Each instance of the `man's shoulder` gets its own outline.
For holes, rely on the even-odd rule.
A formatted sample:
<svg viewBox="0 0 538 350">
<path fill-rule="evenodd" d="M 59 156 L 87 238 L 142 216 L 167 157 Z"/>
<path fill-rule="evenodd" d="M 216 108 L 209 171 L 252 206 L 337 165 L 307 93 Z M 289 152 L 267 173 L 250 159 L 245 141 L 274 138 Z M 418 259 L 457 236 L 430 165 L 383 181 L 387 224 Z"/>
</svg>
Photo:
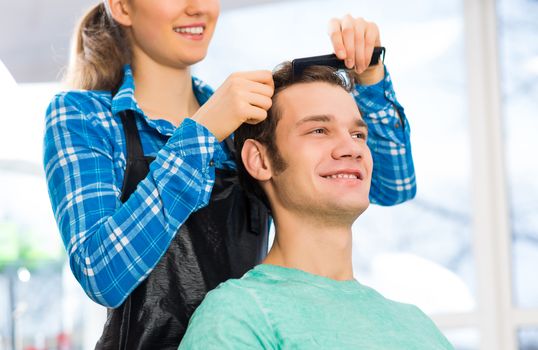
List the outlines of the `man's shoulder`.
<svg viewBox="0 0 538 350">
<path fill-rule="evenodd" d="M 272 287 L 272 281 L 266 278 L 266 276 L 256 274 L 255 270 L 251 270 L 245 274 L 242 278 L 236 279 L 231 279 L 218 285 L 215 289 L 207 293 L 201 304 L 196 310 L 191 320 L 191 323 L 219 324 L 221 322 L 229 322 L 233 320 L 255 324 L 261 324 L 265 327 L 268 320 L 265 312 L 268 303 L 272 304 L 270 295 L 270 291 Z"/>
<path fill-rule="evenodd" d="M 226 306 L 230 303 L 239 302 L 243 305 L 246 305 L 251 303 L 256 304 L 256 296 L 263 292 L 268 286 L 267 281 L 256 276 L 250 270 L 242 278 L 236 279 L 231 279 L 218 285 L 215 289 L 209 292 L 204 299 L 202 304 L 212 308 Z"/>
<path fill-rule="evenodd" d="M 224 301 L 232 301 L 235 299 L 240 299 L 250 296 L 249 290 L 251 290 L 250 283 L 244 281 L 240 279 L 231 279 L 227 281 L 220 284 L 214 289 L 207 293 L 203 301 L 203 304 L 211 303 L 215 303 L 219 304 Z"/>
<path fill-rule="evenodd" d="M 272 348 L 273 336 L 273 331 L 263 310 L 258 302 L 256 282 L 246 276 L 240 279 L 232 279 L 220 284 L 217 288 L 208 293 L 189 321 L 189 326 L 179 348 L 192 350 L 205 349 Z"/>
</svg>

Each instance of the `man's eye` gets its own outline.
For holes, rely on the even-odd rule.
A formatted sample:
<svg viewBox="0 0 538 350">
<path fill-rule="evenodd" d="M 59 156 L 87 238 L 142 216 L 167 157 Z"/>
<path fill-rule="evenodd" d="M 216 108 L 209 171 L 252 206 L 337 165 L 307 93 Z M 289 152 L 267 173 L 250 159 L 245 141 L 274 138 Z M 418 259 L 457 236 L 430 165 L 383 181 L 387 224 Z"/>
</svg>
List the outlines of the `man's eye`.
<svg viewBox="0 0 538 350">
<path fill-rule="evenodd" d="M 360 132 L 352 134 L 352 137 L 359 139 L 366 139 L 367 135 L 365 134 L 367 133 Z"/>
<path fill-rule="evenodd" d="M 315 129 L 310 132 L 313 134 L 325 134 L 326 132 L 326 130 L 322 128 L 317 128 L 319 129 Z"/>
</svg>

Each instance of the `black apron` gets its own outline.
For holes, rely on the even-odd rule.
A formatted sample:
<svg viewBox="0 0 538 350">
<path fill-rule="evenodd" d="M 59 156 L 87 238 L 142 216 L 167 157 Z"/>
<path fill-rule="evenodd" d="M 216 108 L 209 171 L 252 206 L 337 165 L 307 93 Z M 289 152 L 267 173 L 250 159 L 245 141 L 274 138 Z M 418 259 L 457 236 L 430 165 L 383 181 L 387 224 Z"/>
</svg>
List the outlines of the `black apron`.
<svg viewBox="0 0 538 350">
<path fill-rule="evenodd" d="M 120 307 L 108 310 L 107 319 L 102 336 L 96 345 L 96 349 L 176 349 L 185 333 L 189 319 L 208 291 L 230 278 L 238 278 L 261 261 L 265 257 L 267 250 L 269 226 L 269 213 L 263 204 L 251 196 L 247 196 L 240 187 L 236 172 L 231 170 L 216 169 L 216 177 L 209 204 L 196 212 L 192 213 L 173 238 L 165 254 L 145 280 L 134 290 Z M 125 202 L 148 173 L 150 164 L 155 158 L 144 156 L 133 110 L 120 114 L 126 138 L 127 163 L 122 191 L 121 201 Z M 224 142 L 233 156 L 235 151 L 232 140 L 228 139 Z"/>
</svg>

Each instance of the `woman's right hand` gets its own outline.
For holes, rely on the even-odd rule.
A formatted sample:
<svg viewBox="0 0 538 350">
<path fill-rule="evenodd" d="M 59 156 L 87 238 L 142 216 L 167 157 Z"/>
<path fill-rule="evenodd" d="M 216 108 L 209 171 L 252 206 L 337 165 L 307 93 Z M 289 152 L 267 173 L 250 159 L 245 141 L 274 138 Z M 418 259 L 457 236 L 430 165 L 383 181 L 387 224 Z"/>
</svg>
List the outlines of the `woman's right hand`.
<svg viewBox="0 0 538 350">
<path fill-rule="evenodd" d="M 244 122 L 252 124 L 256 124 L 264 120 L 267 116 L 267 112 L 271 106 L 274 89 L 274 84 L 271 71 L 265 70 L 241 72 L 231 74 L 212 96 L 192 117 L 196 122 L 206 127 L 219 141 L 223 140 L 235 131 Z"/>
</svg>

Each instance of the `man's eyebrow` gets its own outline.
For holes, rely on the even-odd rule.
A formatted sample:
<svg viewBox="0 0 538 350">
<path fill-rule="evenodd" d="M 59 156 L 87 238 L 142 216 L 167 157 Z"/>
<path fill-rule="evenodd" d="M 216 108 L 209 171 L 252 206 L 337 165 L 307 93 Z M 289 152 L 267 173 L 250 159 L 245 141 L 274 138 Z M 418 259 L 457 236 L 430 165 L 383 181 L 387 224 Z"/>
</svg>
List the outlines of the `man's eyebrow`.
<svg viewBox="0 0 538 350">
<path fill-rule="evenodd" d="M 308 116 L 301 119 L 296 123 L 296 126 L 299 126 L 306 123 L 311 122 L 329 122 L 333 120 L 334 118 L 334 116 L 330 115 L 314 115 L 312 116 Z"/>
<path fill-rule="evenodd" d="M 367 124 L 362 118 L 357 118 L 359 119 L 356 119 L 357 126 L 366 128 L 367 129 L 368 129 L 368 125 Z"/>
<path fill-rule="evenodd" d="M 333 115 L 329 115 L 325 114 L 323 115 L 318 115 L 308 116 L 301 119 L 296 123 L 296 127 L 306 123 L 311 122 L 329 122 L 335 119 Z M 355 121 L 358 127 L 361 127 L 368 128 L 368 127 L 365 121 L 361 118 L 355 118 Z"/>
</svg>

